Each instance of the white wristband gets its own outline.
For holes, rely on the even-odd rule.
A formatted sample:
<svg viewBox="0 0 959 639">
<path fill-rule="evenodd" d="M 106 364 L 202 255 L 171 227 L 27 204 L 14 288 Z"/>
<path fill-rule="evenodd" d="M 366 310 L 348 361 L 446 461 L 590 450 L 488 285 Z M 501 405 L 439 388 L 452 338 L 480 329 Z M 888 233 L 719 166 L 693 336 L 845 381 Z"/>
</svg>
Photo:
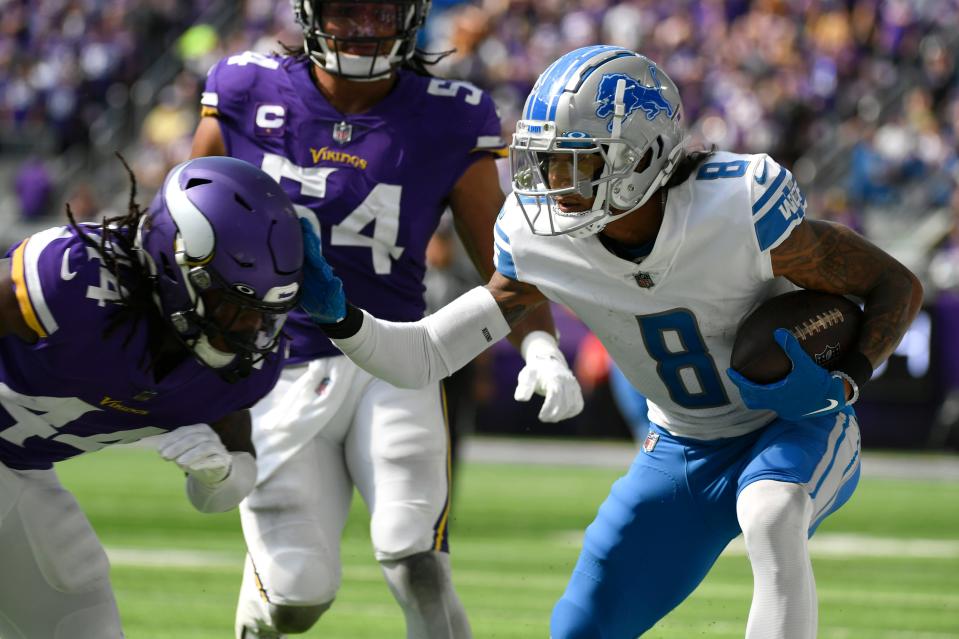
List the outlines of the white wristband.
<svg viewBox="0 0 959 639">
<path fill-rule="evenodd" d="M 232 462 L 230 473 L 221 481 L 214 484 L 207 484 L 191 475 L 187 475 L 186 488 L 187 496 L 193 506 L 199 511 L 205 513 L 216 513 L 228 511 L 237 506 L 252 490 L 256 482 L 257 474 L 256 460 L 249 452 L 231 452 Z"/>
<path fill-rule="evenodd" d="M 524 337 L 520 346 L 520 351 L 525 361 L 529 361 L 530 358 L 539 356 L 544 357 L 558 356 L 562 357 L 556 337 L 545 331 L 538 330 L 531 332 Z"/>
</svg>

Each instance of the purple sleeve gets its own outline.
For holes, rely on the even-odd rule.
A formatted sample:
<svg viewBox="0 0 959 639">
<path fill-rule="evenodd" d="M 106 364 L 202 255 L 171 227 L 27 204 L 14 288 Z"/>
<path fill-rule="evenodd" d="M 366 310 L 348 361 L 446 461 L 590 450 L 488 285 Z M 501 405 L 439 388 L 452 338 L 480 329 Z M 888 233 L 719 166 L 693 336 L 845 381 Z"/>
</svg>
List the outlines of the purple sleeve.
<svg viewBox="0 0 959 639">
<path fill-rule="evenodd" d="M 446 151 L 436 157 L 441 163 L 437 175 L 445 173 L 453 180 L 447 184 L 451 190 L 458 180 L 474 162 L 485 157 L 503 157 L 506 153 L 506 145 L 501 134 L 501 125 L 496 106 L 486 93 L 466 83 L 453 83 L 450 89 L 445 89 L 445 82 L 434 78 L 429 92 L 440 92 L 459 88 L 453 99 L 443 97 L 444 102 L 437 104 L 436 121 L 444 123 L 443 133 Z"/>
<path fill-rule="evenodd" d="M 11 274 L 20 311 L 28 326 L 43 339 L 54 338 L 62 326 L 69 324 L 71 331 L 99 308 L 118 298 L 115 278 L 100 267 L 100 259 L 94 258 L 72 230 L 66 227 L 56 227 L 36 234 L 26 239 L 14 248 L 11 255 Z"/>
<path fill-rule="evenodd" d="M 473 123 L 471 141 L 472 145 L 470 151 L 479 155 L 486 153 L 491 153 L 498 157 L 503 157 L 507 154 L 506 149 L 507 145 L 502 136 L 502 126 L 497 107 L 489 95 L 483 92 L 479 104 L 474 107 L 474 111 L 466 116 L 468 122 Z"/>
<path fill-rule="evenodd" d="M 209 70 L 201 97 L 201 115 L 217 117 L 228 155 L 233 155 L 233 146 L 237 137 L 248 138 L 254 135 L 255 112 L 258 95 L 276 95 L 277 72 L 281 66 L 279 58 L 247 51 L 221 59 Z"/>
</svg>

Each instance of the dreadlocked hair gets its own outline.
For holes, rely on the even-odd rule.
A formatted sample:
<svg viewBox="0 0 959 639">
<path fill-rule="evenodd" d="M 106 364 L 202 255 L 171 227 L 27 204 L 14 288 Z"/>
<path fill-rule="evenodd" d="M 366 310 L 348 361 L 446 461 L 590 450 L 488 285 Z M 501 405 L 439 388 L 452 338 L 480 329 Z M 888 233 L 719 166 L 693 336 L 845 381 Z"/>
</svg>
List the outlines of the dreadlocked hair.
<svg viewBox="0 0 959 639">
<path fill-rule="evenodd" d="M 699 166 L 716 152 L 716 147 L 714 145 L 707 149 L 702 149 L 689 152 L 680 160 L 676 169 L 666 184 L 666 188 L 672 188 L 686 181 Z"/>
<path fill-rule="evenodd" d="M 99 227 L 99 237 L 88 231 L 90 225 L 81 224 L 76 221 L 69 203 L 66 204 L 66 214 L 71 227 L 84 244 L 96 251 L 103 265 L 115 278 L 117 296 L 116 309 L 103 333 L 104 338 L 108 337 L 124 324 L 129 324 L 129 330 L 122 345 L 126 347 L 132 338 L 141 319 L 151 320 L 157 313 L 153 298 L 153 278 L 136 257 L 134 244 L 139 223 L 144 213 L 136 201 L 137 187 L 135 175 L 122 155 L 117 151 L 117 156 L 127 172 L 130 182 L 130 191 L 127 214 L 103 219 Z"/>
</svg>

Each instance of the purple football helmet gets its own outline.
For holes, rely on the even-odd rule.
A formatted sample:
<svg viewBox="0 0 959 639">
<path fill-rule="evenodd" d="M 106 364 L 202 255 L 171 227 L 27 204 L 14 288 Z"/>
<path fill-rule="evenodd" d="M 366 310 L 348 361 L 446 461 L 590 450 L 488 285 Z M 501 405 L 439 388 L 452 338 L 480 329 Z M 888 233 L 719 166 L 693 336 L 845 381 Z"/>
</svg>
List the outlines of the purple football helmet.
<svg viewBox="0 0 959 639">
<path fill-rule="evenodd" d="M 221 371 L 227 380 L 244 376 L 269 353 L 276 350 L 287 313 L 297 305 L 303 265 L 303 244 L 298 218 L 289 199 L 279 184 L 259 169 L 244 161 L 227 157 L 203 157 L 186 162 L 174 167 L 140 221 L 135 244 L 156 285 L 154 296 L 161 313 L 185 346 L 204 364 Z"/>
</svg>

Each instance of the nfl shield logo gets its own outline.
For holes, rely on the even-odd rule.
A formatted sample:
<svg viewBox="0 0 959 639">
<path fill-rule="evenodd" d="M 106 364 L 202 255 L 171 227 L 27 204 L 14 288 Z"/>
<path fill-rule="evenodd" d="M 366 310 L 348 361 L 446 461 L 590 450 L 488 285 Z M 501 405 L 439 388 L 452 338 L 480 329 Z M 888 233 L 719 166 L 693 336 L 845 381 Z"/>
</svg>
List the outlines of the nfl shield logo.
<svg viewBox="0 0 959 639">
<path fill-rule="evenodd" d="M 343 145 L 351 141 L 352 133 L 352 125 L 344 121 L 333 126 L 333 132 L 332 136 L 334 141 L 338 144 Z"/>
<path fill-rule="evenodd" d="M 648 272 L 641 272 L 636 273 L 634 277 L 637 285 L 644 289 L 648 289 L 652 288 L 655 284 L 651 276 Z"/>
<path fill-rule="evenodd" d="M 315 395 L 321 396 L 325 395 L 331 383 L 331 378 L 327 376 L 322 379 L 315 389 Z"/>
<path fill-rule="evenodd" d="M 653 452 L 660 437 L 658 433 L 653 432 L 649 432 L 642 446 L 643 451 L 647 453 L 647 454 Z"/>
</svg>

